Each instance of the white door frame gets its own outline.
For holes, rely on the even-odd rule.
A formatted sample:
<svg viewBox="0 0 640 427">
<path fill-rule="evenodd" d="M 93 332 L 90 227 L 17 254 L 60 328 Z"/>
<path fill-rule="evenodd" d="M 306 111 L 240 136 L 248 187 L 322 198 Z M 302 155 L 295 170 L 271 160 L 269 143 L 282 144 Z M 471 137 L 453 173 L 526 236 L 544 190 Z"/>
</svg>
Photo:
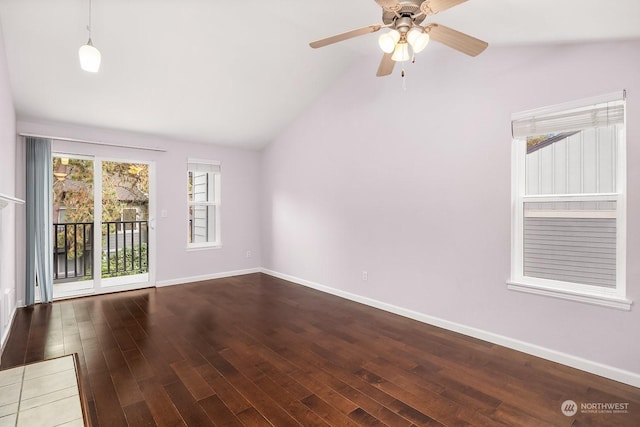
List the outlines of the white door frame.
<svg viewBox="0 0 640 427">
<path fill-rule="evenodd" d="M 66 157 L 93 161 L 94 182 L 93 189 L 94 214 L 93 272 L 93 280 L 72 282 L 67 286 L 63 284 L 54 286 L 54 299 L 56 300 L 96 294 L 111 293 L 144 288 L 154 286 L 156 275 L 156 235 L 155 231 L 156 221 L 156 162 L 151 160 L 128 159 L 99 156 L 82 155 L 58 152 L 53 152 L 53 157 Z M 102 162 L 112 162 L 147 164 L 149 169 L 149 178 L 148 239 L 147 243 L 148 263 L 148 273 L 139 275 L 133 275 L 133 279 L 141 279 L 142 281 L 132 281 L 132 276 L 124 276 L 116 278 L 102 279 L 101 275 L 102 251 Z M 57 293 L 55 286 L 59 286 Z M 103 281 L 112 283 L 103 284 Z M 80 282 L 83 286 L 79 287 Z"/>
</svg>

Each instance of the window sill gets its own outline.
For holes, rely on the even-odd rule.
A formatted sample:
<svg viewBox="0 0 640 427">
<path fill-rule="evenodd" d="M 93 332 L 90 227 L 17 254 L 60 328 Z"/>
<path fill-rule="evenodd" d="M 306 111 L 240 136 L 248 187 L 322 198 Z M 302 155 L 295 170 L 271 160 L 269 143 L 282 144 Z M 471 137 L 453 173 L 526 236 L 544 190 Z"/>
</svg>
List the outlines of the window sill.
<svg viewBox="0 0 640 427">
<path fill-rule="evenodd" d="M 627 299 L 613 296 L 598 295 L 561 290 L 528 284 L 509 281 L 507 283 L 508 289 L 520 292 L 546 296 L 573 301 L 596 305 L 628 311 L 631 310 L 632 301 Z"/>
<path fill-rule="evenodd" d="M 189 246 L 185 248 L 187 252 L 199 251 L 210 250 L 221 249 L 223 245 L 219 244 L 212 244 L 210 245 Z"/>
</svg>

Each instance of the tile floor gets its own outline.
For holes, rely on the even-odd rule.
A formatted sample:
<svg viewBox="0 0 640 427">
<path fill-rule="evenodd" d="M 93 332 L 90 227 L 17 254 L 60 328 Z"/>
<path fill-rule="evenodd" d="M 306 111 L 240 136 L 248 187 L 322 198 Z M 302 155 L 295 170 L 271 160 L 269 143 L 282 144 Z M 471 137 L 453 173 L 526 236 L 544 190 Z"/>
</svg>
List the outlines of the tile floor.
<svg viewBox="0 0 640 427">
<path fill-rule="evenodd" d="M 81 404 L 73 355 L 63 357 L 0 371 L 0 427 L 11 426 L 84 426 Z"/>
</svg>

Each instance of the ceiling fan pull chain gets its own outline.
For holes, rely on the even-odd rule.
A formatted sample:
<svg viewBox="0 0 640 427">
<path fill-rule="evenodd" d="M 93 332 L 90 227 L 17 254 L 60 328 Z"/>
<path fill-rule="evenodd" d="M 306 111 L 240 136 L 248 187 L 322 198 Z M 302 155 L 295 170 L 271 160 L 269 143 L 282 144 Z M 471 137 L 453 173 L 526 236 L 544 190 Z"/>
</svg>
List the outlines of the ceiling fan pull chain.
<svg viewBox="0 0 640 427">
<path fill-rule="evenodd" d="M 402 87 L 405 92 L 406 90 L 406 75 L 404 67 L 403 68 L 401 73 L 402 79 Z"/>
</svg>

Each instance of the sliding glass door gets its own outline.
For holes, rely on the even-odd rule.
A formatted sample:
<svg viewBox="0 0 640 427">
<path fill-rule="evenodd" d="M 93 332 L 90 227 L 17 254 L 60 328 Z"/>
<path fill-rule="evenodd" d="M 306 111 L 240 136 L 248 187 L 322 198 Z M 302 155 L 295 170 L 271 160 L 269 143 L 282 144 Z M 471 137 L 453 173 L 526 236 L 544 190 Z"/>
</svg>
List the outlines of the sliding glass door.
<svg viewBox="0 0 640 427">
<path fill-rule="evenodd" d="M 53 248 L 54 298 L 62 295 L 92 292 L 94 285 L 94 219 L 94 160 L 89 158 L 73 158 L 54 155 L 53 160 Z"/>
<path fill-rule="evenodd" d="M 94 158 L 54 154 L 53 160 L 54 182 L 53 186 L 54 274 L 54 298 L 60 298 L 144 287 L 150 284 L 149 242 L 152 230 L 149 225 L 150 213 L 150 178 L 152 167 L 150 163 L 106 160 Z"/>
<path fill-rule="evenodd" d="M 138 283 L 148 283 L 149 279 L 148 273 L 149 263 L 148 253 L 149 233 L 149 164 L 108 161 L 102 161 L 101 216 L 101 285 L 105 287 Z"/>
</svg>

